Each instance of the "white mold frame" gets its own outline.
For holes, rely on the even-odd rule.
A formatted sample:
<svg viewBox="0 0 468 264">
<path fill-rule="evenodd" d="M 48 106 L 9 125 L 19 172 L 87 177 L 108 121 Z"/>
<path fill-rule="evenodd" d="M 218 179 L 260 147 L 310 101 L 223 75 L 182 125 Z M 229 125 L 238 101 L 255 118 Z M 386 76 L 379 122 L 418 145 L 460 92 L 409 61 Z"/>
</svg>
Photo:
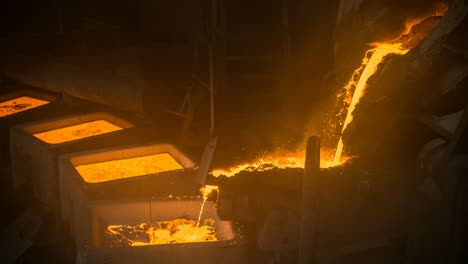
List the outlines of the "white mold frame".
<svg viewBox="0 0 468 264">
<path fill-rule="evenodd" d="M 89 193 L 91 191 L 96 191 L 105 194 L 106 190 L 116 191 L 120 188 L 134 188 L 136 193 L 139 190 L 153 188 L 154 182 L 158 183 L 158 179 L 164 179 L 159 182 L 167 184 L 167 180 L 172 181 L 174 176 L 183 176 L 178 178 L 182 180 L 186 178 L 185 183 L 192 186 L 195 182 L 194 173 L 191 172 L 196 168 L 196 164 L 174 146 L 170 144 L 148 144 L 146 145 L 120 146 L 111 148 L 101 149 L 62 155 L 59 159 L 59 175 L 60 193 L 61 213 L 63 222 L 67 223 L 70 219 L 73 210 L 80 210 L 88 205 L 93 199 Z M 97 183 L 87 183 L 76 170 L 76 166 L 91 164 L 115 160 L 142 157 L 162 153 L 168 153 L 184 168 L 179 170 L 163 172 L 155 174 L 142 175 L 128 178 L 119 179 Z M 192 179 L 187 177 L 193 176 Z"/>
<path fill-rule="evenodd" d="M 50 102 L 47 104 L 1 117 L 0 118 L 0 150 L 6 154 L 0 162 L 2 165 L 0 168 L 0 174 L 6 178 L 0 180 L 0 183 L 7 185 L 3 188 L 10 190 L 12 187 L 11 168 L 10 147 L 10 128 L 15 125 L 40 118 L 50 116 L 54 109 L 56 109 L 61 103 L 61 95 L 31 88 L 21 88 L 14 90 L 10 90 L 0 94 L 0 103 L 26 96 L 37 99 L 38 99 Z"/>
<path fill-rule="evenodd" d="M 148 221 L 169 221 L 184 216 L 190 219 L 197 219 L 203 199 L 189 199 L 187 200 L 169 200 L 165 201 L 159 200 L 119 201 L 101 201 L 92 203 L 85 209 L 73 216 L 75 224 L 73 233 L 77 247 L 77 263 L 83 264 L 88 263 L 111 263 L 115 264 L 124 263 L 164 263 L 168 264 L 185 263 L 194 263 L 213 264 L 222 262 L 231 264 L 238 263 L 246 263 L 247 259 L 246 254 L 245 241 L 238 226 L 229 221 L 222 221 L 218 218 L 215 205 L 211 202 L 206 203 L 202 219 L 212 218 L 215 222 L 215 229 L 217 233 L 218 241 L 208 242 L 159 245 L 140 246 L 136 247 L 110 248 L 104 246 L 104 235 L 107 226 L 111 224 L 127 224 L 134 225 Z"/>
<path fill-rule="evenodd" d="M 13 188 L 16 189 L 22 184 L 30 180 L 33 186 L 34 195 L 48 208 L 52 209 L 57 206 L 58 192 L 58 157 L 60 154 L 73 152 L 73 149 L 82 144 L 91 144 L 104 140 L 111 140 L 110 137 L 118 134 L 125 133 L 125 130 L 134 126 L 129 122 L 106 112 L 91 113 L 76 115 L 27 123 L 14 126 L 10 129 L 10 146 Z M 97 120 L 105 120 L 122 128 L 122 130 L 57 144 L 49 144 L 34 136 L 34 134 L 45 132 L 52 130 L 84 123 L 91 122 Z"/>
</svg>

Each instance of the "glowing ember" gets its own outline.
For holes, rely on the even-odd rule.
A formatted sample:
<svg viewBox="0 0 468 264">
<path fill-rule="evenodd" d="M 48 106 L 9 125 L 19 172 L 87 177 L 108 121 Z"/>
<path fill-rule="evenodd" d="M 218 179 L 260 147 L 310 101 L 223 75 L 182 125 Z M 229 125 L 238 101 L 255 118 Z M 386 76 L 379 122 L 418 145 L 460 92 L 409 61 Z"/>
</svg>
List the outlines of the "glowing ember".
<svg viewBox="0 0 468 264">
<path fill-rule="evenodd" d="M 252 161 L 241 164 L 225 169 L 212 170 L 211 174 L 216 177 L 223 175 L 229 177 L 237 174 L 244 170 L 251 171 L 263 171 L 275 168 L 285 169 L 286 168 L 304 168 L 305 160 L 305 150 L 294 151 L 278 150 L 275 152 L 266 154 Z M 321 159 L 320 164 L 321 168 L 328 168 L 334 166 L 333 157 L 334 149 L 329 149 L 323 148 L 321 151 Z M 340 164 L 344 163 L 351 158 L 349 157 L 342 157 Z"/>
<path fill-rule="evenodd" d="M 150 222 L 134 225 L 110 225 L 107 227 L 106 234 L 105 247 L 112 247 L 143 246 L 167 244 L 190 243 L 217 241 L 213 219 L 207 219 L 201 226 L 197 226 L 197 222 L 193 220 L 183 219 L 176 219 L 171 221 Z"/>
<path fill-rule="evenodd" d="M 122 130 L 122 128 L 104 120 L 99 120 L 90 122 L 71 126 L 52 130 L 45 132 L 34 134 L 35 137 L 40 139 L 45 142 L 51 144 L 57 144 L 71 141 L 81 139 L 112 132 Z"/>
<path fill-rule="evenodd" d="M 355 70 L 350 80 L 344 88 L 347 95 L 345 99 L 345 102 L 348 106 L 346 110 L 347 114 L 341 131 L 342 134 L 347 127 L 353 120 L 353 112 L 360 99 L 364 94 L 368 84 L 368 80 L 378 71 L 380 65 L 388 55 L 404 55 L 413 48 L 435 27 L 437 23 L 428 23 L 431 29 L 425 31 L 424 34 L 414 34 L 409 36 L 412 31 L 420 24 L 428 21 L 429 18 L 444 15 L 449 6 L 444 5 L 440 5 L 434 14 L 429 14 L 422 17 L 412 19 L 406 22 L 404 30 L 397 39 L 383 42 L 372 43 L 373 48 L 368 50 L 365 55 L 361 65 L 357 70 Z M 340 137 L 333 161 L 336 165 L 340 163 L 343 149 L 343 143 L 341 135 Z"/>
<path fill-rule="evenodd" d="M 6 101 L 0 103 L 0 117 L 2 117 L 10 115 L 28 110 L 42 106 L 50 103 L 50 102 L 30 97 L 24 96 L 18 98 Z"/>
<path fill-rule="evenodd" d="M 89 183 L 94 183 L 103 182 L 120 179 L 153 174 L 169 171 L 184 169 L 169 153 L 161 153 L 158 154 L 133 158 L 115 160 L 91 164 L 81 165 L 75 167 L 82 178 Z"/>
</svg>

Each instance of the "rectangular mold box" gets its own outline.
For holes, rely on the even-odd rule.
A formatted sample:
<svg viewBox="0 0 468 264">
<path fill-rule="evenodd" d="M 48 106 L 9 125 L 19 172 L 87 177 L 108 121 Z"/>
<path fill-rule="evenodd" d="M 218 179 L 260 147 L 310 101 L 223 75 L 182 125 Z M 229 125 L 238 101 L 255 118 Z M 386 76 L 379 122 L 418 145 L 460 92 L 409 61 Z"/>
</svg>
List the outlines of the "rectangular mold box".
<svg viewBox="0 0 468 264">
<path fill-rule="evenodd" d="M 0 151 L 5 154 L 0 161 L 0 172 L 1 178 L 0 183 L 2 186 L 2 193 L 11 191 L 12 186 L 10 170 L 11 170 L 10 145 L 10 128 L 21 123 L 34 121 L 35 120 L 53 117 L 57 116 L 61 112 L 57 111 L 60 99 L 59 95 L 36 89 L 20 86 L 22 87 L 12 87 L 16 90 L 8 90 L 4 93 L 0 94 Z M 36 104 L 30 101 L 42 102 L 45 104 Z M 31 98 L 25 101 L 21 98 Z"/>
<path fill-rule="evenodd" d="M 120 143 L 128 128 L 133 126 L 131 123 L 105 112 L 76 115 L 22 124 L 12 127 L 10 131 L 10 136 L 12 168 L 13 187 L 17 188 L 22 184 L 31 182 L 34 194 L 48 209 L 57 209 L 58 203 L 58 156 L 62 154 L 98 148 L 106 147 Z M 97 135 L 60 143 L 56 144 L 49 144 L 38 138 L 35 135 L 49 131 L 96 121 L 103 120 L 123 129 L 114 132 L 99 134 L 103 131 L 98 131 Z M 75 131 L 79 134 L 83 131 Z M 89 135 L 97 134 L 93 132 Z"/>
<path fill-rule="evenodd" d="M 220 263 L 235 264 L 247 263 L 246 250 L 244 240 L 237 226 L 228 221 L 221 221 L 216 214 L 216 208 L 212 202 L 206 202 L 202 219 L 211 218 L 215 221 L 215 229 L 217 233 L 218 241 L 194 243 L 173 244 L 112 248 L 103 246 L 104 236 L 107 225 L 114 224 L 127 224 L 134 225 L 148 221 L 169 221 L 186 215 L 190 219 L 197 219 L 201 204 L 203 199 L 190 199 L 186 200 L 155 200 L 115 201 L 103 201 L 92 203 L 78 214 L 73 216 L 74 220 L 74 236 L 77 246 L 77 263 L 81 264 L 98 263 L 110 263 L 115 264 L 134 263 L 145 264 L 154 263 L 177 264 L 181 263 L 204 264 L 216 264 Z"/>
<path fill-rule="evenodd" d="M 153 197 L 157 196 L 166 198 L 170 195 L 184 194 L 199 195 L 199 187 L 195 182 L 195 163 L 171 144 L 150 144 L 148 145 L 124 146 L 67 154 L 60 157 L 59 162 L 60 197 L 62 218 L 65 223 L 69 221 L 72 211 L 80 210 L 96 200 L 118 200 L 134 198 Z M 153 169 L 159 166 L 156 160 L 149 159 L 149 163 L 138 162 L 139 158 L 156 157 L 162 154 L 171 157 L 171 162 L 177 163 L 177 169 L 165 171 L 160 171 Z M 104 167 L 103 171 L 106 178 L 101 181 L 88 181 L 79 173 L 79 169 L 89 167 L 92 171 L 84 170 L 88 173 L 99 173 L 100 164 L 114 165 L 112 166 Z M 122 175 L 130 177 L 118 177 L 114 179 L 109 179 L 108 174 Z M 128 161 L 137 162 L 131 165 Z M 139 167 L 143 165 L 149 166 L 145 168 Z M 114 172 L 107 171 L 111 168 Z"/>
</svg>

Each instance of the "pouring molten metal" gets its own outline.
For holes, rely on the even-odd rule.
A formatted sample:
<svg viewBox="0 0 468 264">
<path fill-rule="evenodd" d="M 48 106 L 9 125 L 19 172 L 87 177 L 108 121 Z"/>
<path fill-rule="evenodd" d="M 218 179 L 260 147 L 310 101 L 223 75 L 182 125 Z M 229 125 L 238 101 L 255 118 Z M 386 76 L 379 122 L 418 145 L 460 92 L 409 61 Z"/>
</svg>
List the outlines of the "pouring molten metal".
<svg viewBox="0 0 468 264">
<path fill-rule="evenodd" d="M 441 4 L 435 12 L 427 15 L 409 20 L 405 23 L 405 27 L 397 39 L 381 42 L 371 43 L 372 48 L 367 51 L 359 68 L 355 70 L 349 82 L 345 85 L 344 90 L 346 94 L 345 99 L 346 115 L 341 132 L 342 134 L 348 126 L 353 120 L 353 112 L 356 106 L 364 94 L 368 85 L 368 81 L 379 69 L 379 67 L 389 55 L 404 55 L 416 46 L 429 34 L 439 21 L 440 16 L 444 15 L 449 6 Z M 343 150 L 343 144 L 342 135 L 340 137 L 333 160 L 333 165 L 339 165 Z"/>
<path fill-rule="evenodd" d="M 368 80 L 378 72 L 381 65 L 390 55 L 404 55 L 419 44 L 434 28 L 448 9 L 447 3 L 441 3 L 432 13 L 411 19 L 406 22 L 404 28 L 398 36 L 394 39 L 386 41 L 371 43 L 371 48 L 367 50 L 359 68 L 354 71 L 350 80 L 344 87 L 338 96 L 345 95 L 344 99 L 342 112 L 344 112 L 346 117 L 341 125 L 342 127 L 339 141 L 336 149 L 321 149 L 321 168 L 327 168 L 342 165 L 351 158 L 343 154 L 343 145 L 342 134 L 348 126 L 353 120 L 353 112 L 368 87 Z M 305 150 L 299 150 L 294 152 L 285 150 L 279 150 L 272 153 L 265 154 L 254 160 L 233 166 L 229 168 L 217 169 L 212 171 L 212 175 L 216 177 L 223 175 L 230 177 L 237 174 L 242 171 L 263 171 L 274 168 L 304 168 L 304 162 Z"/>
</svg>

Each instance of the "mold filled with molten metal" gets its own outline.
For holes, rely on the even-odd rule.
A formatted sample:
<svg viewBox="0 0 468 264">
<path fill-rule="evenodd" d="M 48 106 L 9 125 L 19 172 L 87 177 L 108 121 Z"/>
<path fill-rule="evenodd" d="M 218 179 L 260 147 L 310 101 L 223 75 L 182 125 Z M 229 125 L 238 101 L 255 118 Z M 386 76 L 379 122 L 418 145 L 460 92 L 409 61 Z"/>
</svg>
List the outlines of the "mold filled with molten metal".
<svg viewBox="0 0 468 264">
<path fill-rule="evenodd" d="M 39 107 L 50 103 L 51 102 L 39 99 L 26 96 L 22 96 L 17 98 L 2 102 L 0 102 L 0 117 L 4 117 L 7 116 Z"/>
<path fill-rule="evenodd" d="M 75 168 L 83 179 L 85 181 L 89 183 L 96 183 L 147 175 L 176 170 L 183 169 L 183 166 L 178 162 L 168 153 L 161 153 L 159 154 L 151 155 L 132 158 L 122 159 L 89 164 L 76 166 Z"/>
<path fill-rule="evenodd" d="M 170 221 L 150 222 L 134 225 L 111 225 L 107 227 L 105 247 L 147 246 L 154 245 L 188 243 L 206 242 L 217 241 L 213 219 L 207 219 L 200 227 L 195 220 L 185 219 L 180 218 Z"/>
<path fill-rule="evenodd" d="M 184 218 L 180 218 L 169 221 L 147 222 L 135 225 L 108 225 L 105 235 L 106 239 L 105 246 L 110 247 L 141 246 L 168 244 L 207 242 L 218 241 L 215 228 L 215 220 L 211 218 L 207 218 L 202 222 L 202 218 L 205 208 L 206 203 L 211 192 L 218 189 L 218 186 L 206 185 L 200 191 L 203 196 L 203 201 L 201 205 L 197 220 L 193 220 Z"/>
<path fill-rule="evenodd" d="M 90 137 L 108 133 L 124 129 L 105 120 L 97 120 L 95 121 L 89 122 L 70 126 L 51 130 L 49 131 L 34 134 L 35 137 L 47 143 L 52 144 L 58 144 L 72 141 Z"/>
</svg>

